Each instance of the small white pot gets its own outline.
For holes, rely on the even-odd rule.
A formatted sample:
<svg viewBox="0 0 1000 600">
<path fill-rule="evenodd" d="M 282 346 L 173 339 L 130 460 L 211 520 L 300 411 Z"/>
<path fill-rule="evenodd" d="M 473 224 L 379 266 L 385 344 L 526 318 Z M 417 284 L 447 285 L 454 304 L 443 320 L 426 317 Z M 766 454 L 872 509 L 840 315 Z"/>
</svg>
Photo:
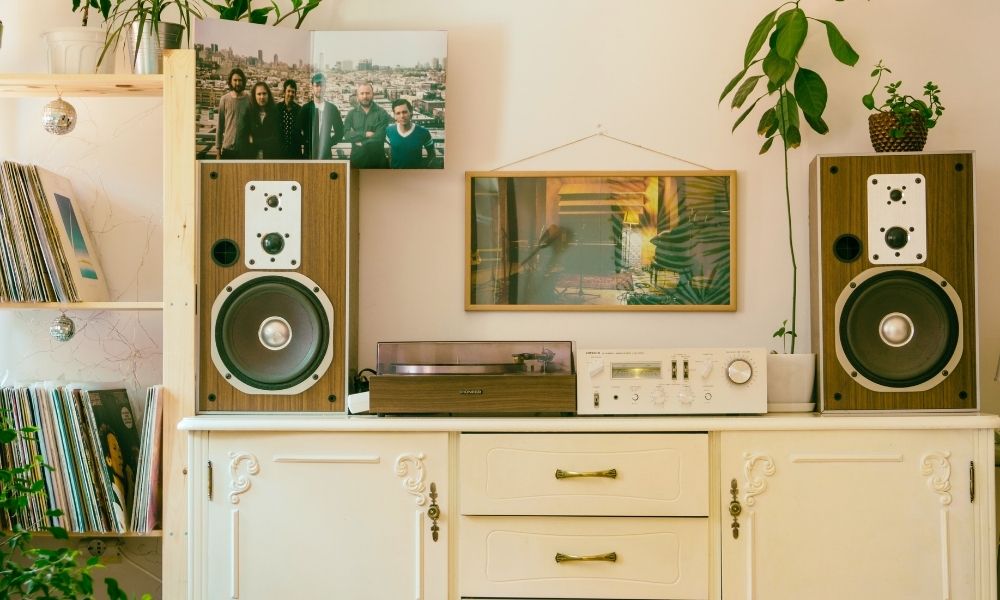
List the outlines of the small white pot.
<svg viewBox="0 0 1000 600">
<path fill-rule="evenodd" d="M 767 354 L 767 399 L 769 406 L 773 404 L 795 404 L 802 405 L 813 402 L 813 392 L 816 362 L 816 354 Z"/>
<path fill-rule="evenodd" d="M 111 48 L 99 67 L 98 63 L 105 41 L 105 31 L 98 27 L 64 27 L 47 31 L 44 35 L 48 48 L 48 64 L 50 73 L 81 73 L 86 74 L 101 73 L 105 74 L 114 72 L 114 52 Z"/>
</svg>

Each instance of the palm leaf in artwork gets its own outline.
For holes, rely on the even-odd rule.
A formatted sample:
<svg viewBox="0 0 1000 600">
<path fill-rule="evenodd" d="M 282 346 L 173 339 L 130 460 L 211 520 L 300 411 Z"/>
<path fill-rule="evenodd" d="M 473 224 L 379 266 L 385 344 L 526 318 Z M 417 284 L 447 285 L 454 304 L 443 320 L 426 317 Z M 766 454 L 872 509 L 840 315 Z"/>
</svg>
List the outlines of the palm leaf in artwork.
<svg viewBox="0 0 1000 600">
<path fill-rule="evenodd" d="M 699 304 L 729 304 L 729 292 L 731 260 L 730 241 L 730 223 L 727 213 L 717 213 L 700 221 L 693 219 L 685 221 L 673 229 L 654 237 L 651 241 L 656 248 L 654 263 L 655 268 L 680 274 L 678 290 L 682 303 Z M 681 289 L 689 290 L 682 294 Z"/>
</svg>

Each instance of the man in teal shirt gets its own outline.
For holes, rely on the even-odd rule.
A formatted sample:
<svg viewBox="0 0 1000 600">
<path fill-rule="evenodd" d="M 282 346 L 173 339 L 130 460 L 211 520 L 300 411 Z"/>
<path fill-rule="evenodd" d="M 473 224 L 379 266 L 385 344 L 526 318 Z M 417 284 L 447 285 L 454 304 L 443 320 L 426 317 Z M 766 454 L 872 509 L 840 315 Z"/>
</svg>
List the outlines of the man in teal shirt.
<svg viewBox="0 0 1000 600">
<path fill-rule="evenodd" d="M 351 166 L 357 168 L 385 168 L 387 164 L 384 148 L 387 127 L 392 123 L 392 119 L 386 111 L 374 103 L 373 85 L 369 82 L 364 82 L 357 87 L 357 105 L 349 111 L 345 120 L 345 140 L 351 143 L 351 153 L 350 158 Z"/>
<path fill-rule="evenodd" d="M 412 105 L 407 99 L 398 99 L 392 102 L 393 117 L 396 123 L 388 127 L 386 135 L 390 146 L 390 165 L 392 169 L 424 168 L 428 167 L 435 156 L 435 151 L 432 137 L 426 128 L 412 123 Z M 425 150 L 428 156 L 424 157 Z"/>
</svg>

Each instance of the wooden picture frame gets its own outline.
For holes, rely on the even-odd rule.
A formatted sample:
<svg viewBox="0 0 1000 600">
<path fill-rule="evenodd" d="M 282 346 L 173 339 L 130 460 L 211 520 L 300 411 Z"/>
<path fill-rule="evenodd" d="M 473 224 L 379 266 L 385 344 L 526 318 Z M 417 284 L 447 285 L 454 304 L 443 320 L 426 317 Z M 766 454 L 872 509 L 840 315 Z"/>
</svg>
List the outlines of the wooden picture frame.
<svg viewBox="0 0 1000 600">
<path fill-rule="evenodd" d="M 467 311 L 529 310 L 556 311 L 736 311 L 736 175 L 735 171 L 703 171 L 537 172 L 466 172 L 466 236 L 465 307 Z"/>
</svg>

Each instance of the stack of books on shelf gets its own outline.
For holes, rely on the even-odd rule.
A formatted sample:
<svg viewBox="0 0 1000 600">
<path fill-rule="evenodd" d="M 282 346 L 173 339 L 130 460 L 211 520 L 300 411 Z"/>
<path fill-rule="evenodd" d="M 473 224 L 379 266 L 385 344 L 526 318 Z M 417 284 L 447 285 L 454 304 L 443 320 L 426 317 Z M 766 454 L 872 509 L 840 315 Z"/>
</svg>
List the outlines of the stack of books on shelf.
<svg viewBox="0 0 1000 600">
<path fill-rule="evenodd" d="M 72 532 L 101 533 L 147 533 L 157 528 L 160 512 L 160 454 L 162 422 L 162 387 L 156 386 L 147 391 L 143 430 L 139 429 L 125 389 L 44 382 L 21 386 L 0 387 L 0 416 L 13 424 L 16 429 L 33 428 L 36 433 L 0 445 L 0 467 L 31 466 L 43 493 L 30 496 L 28 505 L 16 514 L 0 514 L 0 529 L 11 529 L 14 523 L 27 530 L 39 530 L 47 526 L 57 526 Z M 47 512 L 59 510 L 62 516 L 48 517 Z"/>
<path fill-rule="evenodd" d="M 0 164 L 0 302 L 47 302 L 108 301 L 109 295 L 103 272 L 98 261 L 96 250 L 76 201 L 72 186 L 66 178 L 36 166 L 4 161 Z"/>
</svg>

